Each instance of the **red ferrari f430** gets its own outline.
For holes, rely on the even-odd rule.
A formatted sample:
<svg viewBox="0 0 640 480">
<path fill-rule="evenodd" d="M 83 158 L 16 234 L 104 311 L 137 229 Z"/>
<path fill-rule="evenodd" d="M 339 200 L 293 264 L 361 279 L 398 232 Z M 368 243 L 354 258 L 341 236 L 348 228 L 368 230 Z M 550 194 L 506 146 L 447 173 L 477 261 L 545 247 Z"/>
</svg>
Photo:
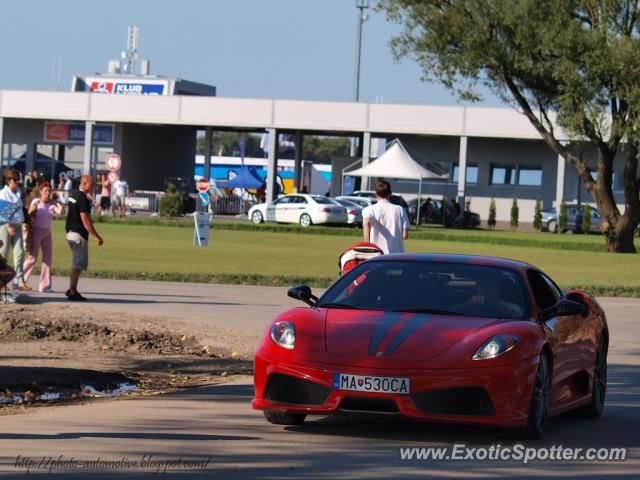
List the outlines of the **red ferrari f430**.
<svg viewBox="0 0 640 480">
<path fill-rule="evenodd" d="M 539 438 L 549 417 L 572 409 L 587 418 L 599 418 L 604 408 L 607 373 L 608 327 L 603 309 L 591 295 L 580 290 L 563 292 L 552 279 L 532 265 L 510 260 L 479 256 L 424 254 L 383 255 L 365 261 L 342 276 L 318 299 L 306 285 L 290 288 L 289 295 L 309 305 L 287 310 L 270 323 L 255 357 L 255 396 L 251 406 L 264 411 L 267 420 L 275 424 L 300 424 L 309 415 L 326 415 L 342 413 L 370 413 L 397 414 L 420 420 L 490 425 L 513 428 L 524 438 Z"/>
</svg>

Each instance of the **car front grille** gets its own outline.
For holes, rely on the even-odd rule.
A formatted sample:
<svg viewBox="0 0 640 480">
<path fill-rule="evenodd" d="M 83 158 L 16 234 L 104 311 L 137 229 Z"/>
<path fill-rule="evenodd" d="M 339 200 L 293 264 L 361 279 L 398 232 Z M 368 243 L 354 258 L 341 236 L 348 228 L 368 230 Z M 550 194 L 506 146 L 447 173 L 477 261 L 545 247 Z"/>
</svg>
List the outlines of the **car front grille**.
<svg viewBox="0 0 640 480">
<path fill-rule="evenodd" d="M 417 393 L 412 395 L 412 399 L 419 410 L 425 414 L 451 415 L 464 416 L 490 416 L 495 414 L 491 401 L 486 391 L 480 387 L 465 387 L 463 388 L 447 389 L 435 390 Z"/>
<path fill-rule="evenodd" d="M 384 398 L 359 397 L 355 396 L 348 396 L 343 401 L 340 407 L 342 411 L 379 413 L 386 414 L 396 414 L 400 412 L 396 404 L 392 399 Z"/>
<path fill-rule="evenodd" d="M 331 389 L 322 385 L 295 377 L 277 373 L 271 375 L 267 382 L 264 395 L 265 400 L 281 403 L 304 405 L 322 405 L 329 396 Z"/>
</svg>

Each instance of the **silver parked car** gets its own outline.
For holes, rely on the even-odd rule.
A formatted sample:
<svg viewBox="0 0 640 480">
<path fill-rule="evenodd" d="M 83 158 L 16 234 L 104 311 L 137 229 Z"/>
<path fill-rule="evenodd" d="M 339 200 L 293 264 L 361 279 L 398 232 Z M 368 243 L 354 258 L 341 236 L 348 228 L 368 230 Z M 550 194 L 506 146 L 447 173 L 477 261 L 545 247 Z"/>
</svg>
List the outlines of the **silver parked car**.
<svg viewBox="0 0 640 480">
<path fill-rule="evenodd" d="M 584 205 L 566 205 L 567 219 L 567 224 L 562 233 L 569 231 L 576 233 L 582 233 L 582 222 L 584 210 Z M 558 232 L 558 212 L 556 207 L 542 212 L 542 219 L 541 230 L 556 233 Z M 598 211 L 594 208 L 591 208 L 591 220 L 589 233 L 600 233 L 600 222 L 601 218 Z"/>
<path fill-rule="evenodd" d="M 347 223 L 351 225 L 362 225 L 363 221 L 362 213 L 363 207 L 356 203 L 343 197 L 338 197 L 334 199 L 346 208 L 348 219 Z"/>
</svg>

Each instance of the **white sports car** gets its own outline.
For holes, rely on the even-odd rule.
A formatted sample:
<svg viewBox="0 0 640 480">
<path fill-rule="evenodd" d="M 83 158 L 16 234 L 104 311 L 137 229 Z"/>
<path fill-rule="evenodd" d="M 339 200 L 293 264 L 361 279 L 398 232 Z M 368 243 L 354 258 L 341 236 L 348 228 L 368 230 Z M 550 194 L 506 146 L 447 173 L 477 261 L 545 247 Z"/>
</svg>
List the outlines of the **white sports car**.
<svg viewBox="0 0 640 480">
<path fill-rule="evenodd" d="M 320 195 L 300 194 L 289 194 L 281 197 L 271 203 L 264 203 L 253 206 L 249 211 L 248 215 L 252 222 L 257 224 L 267 221 L 283 223 L 298 223 L 304 227 L 314 224 L 331 223 L 346 224 L 348 219 L 346 208 L 334 200 Z"/>
</svg>

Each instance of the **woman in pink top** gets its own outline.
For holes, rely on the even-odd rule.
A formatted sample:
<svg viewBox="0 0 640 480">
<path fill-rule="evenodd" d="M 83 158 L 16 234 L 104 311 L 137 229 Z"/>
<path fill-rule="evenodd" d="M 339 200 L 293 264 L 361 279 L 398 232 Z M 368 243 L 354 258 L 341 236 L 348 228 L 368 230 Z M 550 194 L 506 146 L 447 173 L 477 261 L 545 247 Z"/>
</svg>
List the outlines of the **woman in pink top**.
<svg viewBox="0 0 640 480">
<path fill-rule="evenodd" d="M 40 248 L 42 248 L 42 263 L 39 287 L 39 292 L 51 292 L 52 237 L 51 232 L 51 223 L 54 216 L 62 213 L 62 205 L 51 200 L 51 185 L 47 182 L 41 182 L 38 186 L 38 190 L 39 198 L 36 198 L 32 201 L 27 214 L 33 218 L 32 229 L 32 243 L 29 255 L 24 264 L 24 278 L 26 283 L 31 274 L 37 258 Z"/>
</svg>

